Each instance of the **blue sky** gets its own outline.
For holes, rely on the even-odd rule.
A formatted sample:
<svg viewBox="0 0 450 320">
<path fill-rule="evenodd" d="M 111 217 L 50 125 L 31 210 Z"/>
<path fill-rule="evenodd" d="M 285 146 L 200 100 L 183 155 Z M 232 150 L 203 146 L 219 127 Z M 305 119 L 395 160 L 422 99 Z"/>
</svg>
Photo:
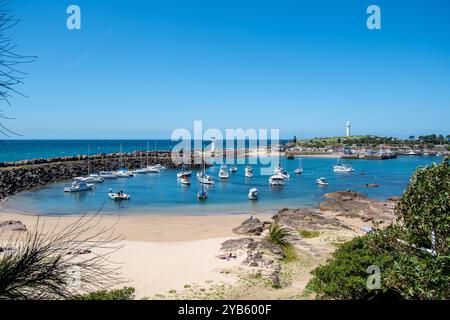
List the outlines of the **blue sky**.
<svg viewBox="0 0 450 320">
<path fill-rule="evenodd" d="M 370 134 L 404 136 L 434 133 L 450 134 L 450 5 L 448 1 L 381 1 L 377 0 L 313 1 L 206 1 L 82 0 L 36 1 L 12 0 L 10 6 L 22 23 L 7 32 L 18 45 L 18 52 L 38 56 L 37 62 L 21 67 L 29 74 L 20 89 L 28 98 L 14 97 L 11 107 L 1 107 L 17 120 L 7 123 L 10 128 L 22 133 L 24 138 L 168 138 L 173 130 L 180 127 L 192 128 L 194 120 L 203 120 L 206 128 L 279 128 L 282 137 L 298 136 L 307 137 L 345 134 L 345 121 L 351 120 L 354 134 Z M 69 31 L 66 27 L 66 8 L 71 4 L 80 5 L 82 12 L 82 30 Z M 382 15 L 382 29 L 373 31 L 366 29 L 366 8 L 371 4 L 380 5 Z"/>
</svg>

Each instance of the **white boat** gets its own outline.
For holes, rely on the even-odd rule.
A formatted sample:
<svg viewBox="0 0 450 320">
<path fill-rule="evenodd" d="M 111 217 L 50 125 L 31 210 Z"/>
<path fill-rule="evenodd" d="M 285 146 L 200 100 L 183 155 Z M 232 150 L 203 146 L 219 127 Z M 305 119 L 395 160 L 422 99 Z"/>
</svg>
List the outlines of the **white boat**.
<svg viewBox="0 0 450 320">
<path fill-rule="evenodd" d="M 143 160 L 142 155 L 142 151 L 140 154 L 140 161 L 141 163 L 140 168 L 130 171 L 134 174 L 146 174 L 148 172 L 146 168 L 144 168 Z"/>
<path fill-rule="evenodd" d="M 139 168 L 141 169 L 136 169 L 131 171 L 131 173 L 136 174 L 146 174 L 148 172 L 146 168 Z"/>
<path fill-rule="evenodd" d="M 126 200 L 130 200 L 130 195 L 122 193 L 114 193 L 110 192 L 109 191 L 108 196 L 111 200 L 120 201 Z"/>
<path fill-rule="evenodd" d="M 333 166 L 333 170 L 334 172 L 345 173 L 350 173 L 354 171 L 354 169 L 349 165 L 344 164 L 340 164 L 340 158 L 338 158 L 337 164 Z"/>
<path fill-rule="evenodd" d="M 439 152 L 435 155 L 439 157 L 442 156 L 442 153 Z"/>
<path fill-rule="evenodd" d="M 269 179 L 269 185 L 272 186 L 284 186 L 285 184 L 285 178 L 282 176 L 277 174 L 272 176 Z"/>
<path fill-rule="evenodd" d="M 252 188 L 249 190 L 248 197 L 251 200 L 257 200 L 259 197 L 259 192 L 257 188 Z"/>
<path fill-rule="evenodd" d="M 317 179 L 316 182 L 319 185 L 324 186 L 329 184 L 326 179 L 327 178 L 321 177 Z"/>
<path fill-rule="evenodd" d="M 234 165 L 231 167 L 230 167 L 229 171 L 232 173 L 234 173 L 238 171 L 237 167 Z"/>
<path fill-rule="evenodd" d="M 180 183 L 183 185 L 189 185 L 191 184 L 190 181 L 189 177 L 187 176 L 182 176 L 180 180 Z"/>
<path fill-rule="evenodd" d="M 113 172 L 109 171 L 100 171 L 98 175 L 100 178 L 105 179 L 117 179 L 117 174 L 116 176 Z"/>
<path fill-rule="evenodd" d="M 228 170 L 226 165 L 222 165 L 219 171 L 219 178 L 222 179 L 228 179 L 229 177 L 229 175 Z"/>
<path fill-rule="evenodd" d="M 177 173 L 177 178 L 181 178 L 185 176 L 186 177 L 191 177 L 192 173 L 192 171 L 191 170 L 187 170 L 184 162 L 183 161 L 182 169 L 181 171 Z"/>
<path fill-rule="evenodd" d="M 294 170 L 294 171 L 296 175 L 301 175 L 303 173 L 302 158 L 300 158 L 300 167 Z"/>
<path fill-rule="evenodd" d="M 211 185 L 215 183 L 213 178 L 211 176 L 204 174 L 203 175 L 197 176 L 197 180 L 202 184 L 206 184 Z"/>
<path fill-rule="evenodd" d="M 66 187 L 64 188 L 64 192 L 78 192 L 92 190 L 94 186 L 94 184 L 87 183 L 81 180 L 77 180 L 73 181 L 70 187 Z"/>
<path fill-rule="evenodd" d="M 168 168 L 165 166 L 160 164 L 156 164 L 154 167 L 160 170 L 165 170 Z"/>
<path fill-rule="evenodd" d="M 130 178 L 134 176 L 134 174 L 126 169 L 120 169 L 117 171 L 113 173 L 118 177 L 116 178 Z"/>
<path fill-rule="evenodd" d="M 93 176 L 91 175 L 87 177 L 78 177 L 74 178 L 74 180 L 83 181 L 87 183 L 103 183 L 104 181 L 104 179 L 98 176 Z"/>
<path fill-rule="evenodd" d="M 251 166 L 247 166 L 244 171 L 244 174 L 246 178 L 252 178 L 253 176 L 253 168 Z"/>
<path fill-rule="evenodd" d="M 290 176 L 284 169 L 279 166 L 275 169 L 275 174 L 278 175 L 282 176 L 285 179 L 289 179 L 290 177 Z"/>
</svg>

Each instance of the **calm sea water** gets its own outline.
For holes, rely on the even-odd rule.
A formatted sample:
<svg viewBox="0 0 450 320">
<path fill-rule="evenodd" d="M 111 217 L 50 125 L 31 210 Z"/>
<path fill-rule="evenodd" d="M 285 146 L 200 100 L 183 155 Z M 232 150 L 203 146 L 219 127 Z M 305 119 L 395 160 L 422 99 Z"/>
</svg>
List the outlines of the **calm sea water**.
<svg viewBox="0 0 450 320">
<path fill-rule="evenodd" d="M 54 183 L 42 189 L 23 192 L 9 198 L 7 206 L 32 213 L 49 214 L 79 214 L 85 212 L 94 212 L 103 206 L 103 213 L 120 214 L 208 214 L 262 212 L 274 211 L 284 207 L 312 207 L 323 201 L 325 193 L 347 189 L 363 192 L 376 199 L 384 199 L 394 195 L 401 195 L 406 187 L 410 176 L 417 167 L 441 161 L 440 157 L 400 157 L 396 159 L 380 161 L 356 160 L 346 161 L 356 169 L 353 174 L 333 173 L 332 166 L 336 163 L 336 159 L 316 158 L 303 158 L 304 173 L 298 177 L 293 172 L 299 165 L 299 159 L 292 160 L 282 159 L 282 166 L 292 175 L 285 187 L 269 187 L 268 177 L 259 174 L 260 165 L 253 165 L 255 175 L 251 180 L 244 177 L 244 165 L 238 165 L 238 172 L 230 175 L 229 181 L 218 180 L 219 164 L 207 169 L 207 173 L 215 177 L 216 183 L 212 186 L 206 186 L 210 197 L 204 202 L 199 202 L 195 196 L 201 185 L 196 181 L 194 172 L 190 186 L 183 186 L 176 180 L 176 170 L 165 170 L 158 174 L 138 175 L 129 179 L 108 180 L 96 186 L 95 190 L 86 192 L 69 194 L 62 191 L 66 183 Z M 131 200 L 118 203 L 108 199 L 107 194 L 109 187 L 115 191 L 122 190 L 132 196 Z M 260 200 L 251 202 L 247 197 L 248 190 L 256 186 L 260 192 Z M 315 180 L 322 176 L 327 178 L 330 184 L 324 188 L 316 185 Z M 377 188 L 368 188 L 364 186 L 370 182 L 381 185 Z M 366 175 L 359 175 L 363 169 Z"/>
<path fill-rule="evenodd" d="M 87 154 L 89 149 L 91 154 L 106 153 L 119 153 L 121 143 L 123 152 L 130 152 L 138 150 L 146 150 L 148 141 L 149 146 L 149 150 L 170 150 L 179 142 L 168 140 L 149 140 L 0 140 L 0 162 L 9 161 L 15 161 L 39 158 L 47 158 L 67 156 L 73 156 Z M 204 141 L 204 147 L 211 143 Z M 217 145 L 221 145 L 222 141 L 217 141 Z M 248 141 L 245 141 L 245 145 L 248 146 Z M 267 144 L 270 145 L 270 140 Z M 224 147 L 227 144 L 223 143 Z M 194 149 L 194 142 L 192 146 Z"/>
</svg>

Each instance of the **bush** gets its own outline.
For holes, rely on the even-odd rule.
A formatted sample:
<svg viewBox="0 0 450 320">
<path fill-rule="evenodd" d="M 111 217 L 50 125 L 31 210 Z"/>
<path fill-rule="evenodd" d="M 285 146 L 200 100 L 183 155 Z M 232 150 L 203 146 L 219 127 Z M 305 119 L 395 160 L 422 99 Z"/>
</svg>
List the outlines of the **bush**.
<svg viewBox="0 0 450 320">
<path fill-rule="evenodd" d="M 290 245 L 286 238 L 288 235 L 288 233 L 285 228 L 277 224 L 272 224 L 269 229 L 269 232 L 267 236 L 267 240 L 275 244 L 285 247 Z"/>
<path fill-rule="evenodd" d="M 312 230 L 299 230 L 299 233 L 301 237 L 306 238 L 314 238 L 320 236 L 320 231 Z"/>
<path fill-rule="evenodd" d="M 102 290 L 84 295 L 82 295 L 75 297 L 75 300 L 134 300 L 135 296 L 135 289 L 131 287 L 123 287 L 125 288 L 106 291 L 108 290 Z"/>
</svg>

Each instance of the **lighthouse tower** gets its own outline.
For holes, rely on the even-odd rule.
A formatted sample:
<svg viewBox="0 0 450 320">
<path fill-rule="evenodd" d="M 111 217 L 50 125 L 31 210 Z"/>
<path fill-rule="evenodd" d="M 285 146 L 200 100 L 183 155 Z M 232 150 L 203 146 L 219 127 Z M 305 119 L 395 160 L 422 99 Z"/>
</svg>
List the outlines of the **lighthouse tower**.
<svg viewBox="0 0 450 320">
<path fill-rule="evenodd" d="M 215 152 L 215 143 L 216 139 L 213 135 L 213 137 L 211 137 L 211 155 L 214 156 Z"/>
<path fill-rule="evenodd" d="M 350 137 L 351 131 L 351 126 L 350 121 L 347 121 L 346 128 L 346 137 Z"/>
</svg>

